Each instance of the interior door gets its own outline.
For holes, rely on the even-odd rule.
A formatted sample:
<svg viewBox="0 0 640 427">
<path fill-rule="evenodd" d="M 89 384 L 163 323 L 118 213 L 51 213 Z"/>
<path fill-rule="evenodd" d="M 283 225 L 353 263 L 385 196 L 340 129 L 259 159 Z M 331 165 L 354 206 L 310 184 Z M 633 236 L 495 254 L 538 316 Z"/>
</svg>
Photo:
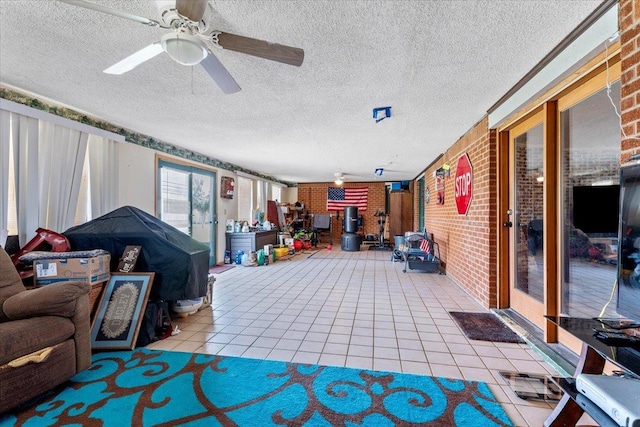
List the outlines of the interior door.
<svg viewBox="0 0 640 427">
<path fill-rule="evenodd" d="M 542 328 L 544 324 L 544 295 L 545 283 L 544 271 L 545 261 L 543 241 L 544 188 L 543 131 L 542 114 L 538 114 L 510 130 L 510 180 L 512 189 L 509 195 L 510 217 L 510 267 L 509 304 L 511 308 Z"/>
</svg>

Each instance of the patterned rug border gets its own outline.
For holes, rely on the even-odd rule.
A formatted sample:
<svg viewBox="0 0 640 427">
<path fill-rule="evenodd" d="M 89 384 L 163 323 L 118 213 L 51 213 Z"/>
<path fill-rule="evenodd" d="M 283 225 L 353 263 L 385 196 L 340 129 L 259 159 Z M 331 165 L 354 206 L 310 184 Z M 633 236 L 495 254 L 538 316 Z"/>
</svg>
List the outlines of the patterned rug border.
<svg viewBox="0 0 640 427">
<path fill-rule="evenodd" d="M 296 363 L 141 348 L 131 351 L 107 352 L 94 354 L 91 368 L 78 374 L 66 385 L 49 394 L 42 400 L 13 414 L 0 415 L 0 426 L 55 425 L 148 425 L 173 426 L 178 424 L 240 426 L 303 426 L 365 425 L 384 426 L 514 426 L 487 384 L 483 382 L 342 367 L 300 364 Z"/>
</svg>

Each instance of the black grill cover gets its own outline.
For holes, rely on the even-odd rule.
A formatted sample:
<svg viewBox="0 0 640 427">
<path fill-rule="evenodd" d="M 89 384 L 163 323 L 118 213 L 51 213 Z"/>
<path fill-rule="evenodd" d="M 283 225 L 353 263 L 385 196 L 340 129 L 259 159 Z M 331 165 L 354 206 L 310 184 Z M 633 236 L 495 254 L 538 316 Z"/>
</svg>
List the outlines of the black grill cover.
<svg viewBox="0 0 640 427">
<path fill-rule="evenodd" d="M 209 246 L 190 237 L 174 227 L 135 207 L 125 206 L 86 223 L 69 229 L 62 233 L 69 239 L 72 250 L 104 249 L 111 253 L 111 271 L 116 271 L 119 260 L 127 245 L 142 245 L 142 251 L 137 260 L 135 272 L 154 272 L 155 276 L 151 290 L 150 300 L 160 299 L 169 301 L 198 298 L 206 295 L 209 266 Z"/>
</svg>

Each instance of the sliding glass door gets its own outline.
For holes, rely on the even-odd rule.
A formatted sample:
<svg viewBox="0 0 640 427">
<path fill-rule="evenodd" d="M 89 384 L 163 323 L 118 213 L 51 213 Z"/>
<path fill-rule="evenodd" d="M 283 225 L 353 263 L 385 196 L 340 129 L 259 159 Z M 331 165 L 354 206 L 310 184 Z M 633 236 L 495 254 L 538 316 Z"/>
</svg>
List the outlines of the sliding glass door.
<svg viewBox="0 0 640 427">
<path fill-rule="evenodd" d="M 216 196 L 215 191 L 216 173 L 212 171 L 178 163 L 174 163 L 163 159 L 158 159 L 158 193 L 157 197 L 158 215 L 160 219 L 210 247 L 210 265 L 216 265 L 216 226 L 216 208 L 215 204 Z"/>
<path fill-rule="evenodd" d="M 560 116 L 560 132 L 562 147 L 562 244 L 562 301 L 562 314 L 578 317 L 617 317 L 616 306 L 613 298 L 616 294 L 619 211 L 620 132 L 619 119 L 612 105 L 620 105 L 620 81 L 610 81 L 618 76 L 615 68 L 583 85 L 580 91 L 573 92 L 559 100 Z"/>
</svg>

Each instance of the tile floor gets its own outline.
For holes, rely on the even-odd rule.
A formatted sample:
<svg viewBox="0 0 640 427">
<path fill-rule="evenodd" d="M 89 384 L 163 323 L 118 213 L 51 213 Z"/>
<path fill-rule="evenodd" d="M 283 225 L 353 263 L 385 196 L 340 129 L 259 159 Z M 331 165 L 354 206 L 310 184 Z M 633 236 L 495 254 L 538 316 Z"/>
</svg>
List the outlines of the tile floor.
<svg viewBox="0 0 640 427">
<path fill-rule="evenodd" d="M 372 369 L 484 381 L 488 383 L 516 426 L 541 426 L 553 406 L 544 402 L 520 400 L 497 371 L 504 370 L 543 374 L 558 374 L 536 351 L 525 344 L 509 344 L 467 340 L 447 311 L 487 311 L 446 276 L 415 271 L 403 272 L 403 262 L 391 262 L 391 253 L 379 251 L 344 252 L 335 248 L 330 251 L 324 249 L 297 254 L 289 260 L 283 260 L 260 267 L 239 266 L 215 276 L 213 304 L 190 316 L 174 319 L 181 332 L 167 339 L 151 344 L 150 348 Z"/>
</svg>

